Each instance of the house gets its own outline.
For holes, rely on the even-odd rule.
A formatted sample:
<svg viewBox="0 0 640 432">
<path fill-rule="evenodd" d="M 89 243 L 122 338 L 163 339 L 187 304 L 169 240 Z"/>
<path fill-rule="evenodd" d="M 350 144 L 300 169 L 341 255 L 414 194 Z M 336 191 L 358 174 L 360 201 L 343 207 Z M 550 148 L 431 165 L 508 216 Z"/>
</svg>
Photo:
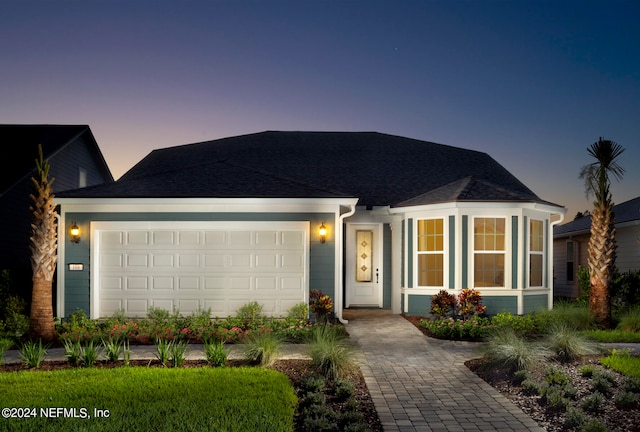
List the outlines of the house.
<svg viewBox="0 0 640 432">
<path fill-rule="evenodd" d="M 150 307 L 186 313 L 210 309 L 212 316 L 226 317 L 248 302 L 258 301 L 267 315 L 282 316 L 291 306 L 308 301 L 309 291 L 315 288 L 332 297 L 337 318 L 342 319 L 342 309 L 356 307 L 385 308 L 397 313 L 428 315 L 431 296 L 444 289 L 456 294 L 463 288 L 479 289 L 490 314 L 505 310 L 520 314 L 552 305 L 552 225 L 561 221 L 565 208 L 541 199 L 492 158 L 481 152 L 375 132 L 265 132 L 154 150 L 114 183 L 65 192 L 57 195 L 62 220 L 59 265 L 58 309 L 66 315 L 81 307 L 93 317 L 105 317 L 119 310 L 130 316 L 144 316 Z M 67 231 L 72 220 L 81 228 L 81 240 L 76 245 L 70 241 Z"/>
<path fill-rule="evenodd" d="M 31 293 L 31 262 L 30 242 L 32 214 L 29 209 L 33 202 L 30 197 L 35 191 L 32 179 L 36 172 L 36 161 L 39 157 L 38 144 L 42 145 L 43 157 L 50 162 L 49 178 L 54 180 L 52 186 L 54 194 L 59 191 L 112 182 L 113 178 L 91 131 L 88 125 L 26 125 L 6 124 L 0 126 L 0 140 L 3 156 L 0 161 L 0 235 L 2 242 L 0 249 L 0 269 L 7 269 L 11 271 L 12 279 L 22 297 L 29 300 Z"/>
<path fill-rule="evenodd" d="M 560 297 L 577 297 L 580 293 L 577 275 L 579 266 L 587 267 L 588 249 L 588 243 L 590 236 L 591 217 L 587 215 L 576 219 L 565 224 L 554 227 L 553 241 L 554 255 L 554 293 Z M 616 267 L 621 273 L 640 270 L 640 226 L 640 196 L 630 200 L 614 206 L 616 237 Z"/>
</svg>

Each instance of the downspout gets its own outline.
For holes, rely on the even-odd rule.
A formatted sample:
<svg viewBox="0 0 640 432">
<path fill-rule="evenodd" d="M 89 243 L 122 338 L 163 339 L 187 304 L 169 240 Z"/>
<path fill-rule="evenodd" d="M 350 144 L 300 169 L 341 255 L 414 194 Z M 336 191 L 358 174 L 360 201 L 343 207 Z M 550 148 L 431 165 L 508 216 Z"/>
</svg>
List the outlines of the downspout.
<svg viewBox="0 0 640 432">
<path fill-rule="evenodd" d="M 564 221 L 566 213 L 560 213 L 560 217 L 557 221 L 551 222 L 550 227 L 549 238 L 548 242 L 549 246 L 548 260 L 549 260 L 548 268 L 551 269 L 550 274 L 547 275 L 548 279 L 548 284 L 550 288 L 550 294 L 548 301 L 548 310 L 551 310 L 553 307 L 554 288 L 553 265 L 553 251 L 554 247 L 553 242 L 553 235 L 554 227 L 560 224 Z"/>
<path fill-rule="evenodd" d="M 350 209 L 345 213 L 338 216 L 336 226 L 336 245 L 337 251 L 336 255 L 337 259 L 336 266 L 339 270 L 336 274 L 336 282 L 335 286 L 340 288 L 339 293 L 341 294 L 336 296 L 336 315 L 339 321 L 344 324 L 348 324 L 348 320 L 345 320 L 342 315 L 343 309 L 343 300 L 345 292 L 344 282 L 344 243 L 343 245 L 344 237 L 343 233 L 344 231 L 344 219 L 353 215 L 356 210 L 356 204 L 349 204 Z"/>
</svg>

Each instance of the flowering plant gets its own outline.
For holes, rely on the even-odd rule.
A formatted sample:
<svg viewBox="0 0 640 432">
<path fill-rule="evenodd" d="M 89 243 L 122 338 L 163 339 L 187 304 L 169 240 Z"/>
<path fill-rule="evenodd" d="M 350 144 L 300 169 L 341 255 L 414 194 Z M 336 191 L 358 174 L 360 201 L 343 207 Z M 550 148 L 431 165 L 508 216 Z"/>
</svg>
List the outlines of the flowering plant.
<svg viewBox="0 0 640 432">
<path fill-rule="evenodd" d="M 435 316 L 442 318 L 446 317 L 456 306 L 456 299 L 455 295 L 449 293 L 445 290 L 441 290 L 436 295 L 431 297 L 431 306 L 430 313 Z"/>
<path fill-rule="evenodd" d="M 331 298 L 319 290 L 315 289 L 310 292 L 309 307 L 310 311 L 314 313 L 317 318 L 324 320 L 326 320 L 327 316 L 330 314 L 333 307 L 333 303 Z"/>
<path fill-rule="evenodd" d="M 467 319 L 472 315 L 482 314 L 486 310 L 486 306 L 480 304 L 482 297 L 479 292 L 473 289 L 465 289 L 458 295 L 459 311 L 465 321 Z"/>
</svg>

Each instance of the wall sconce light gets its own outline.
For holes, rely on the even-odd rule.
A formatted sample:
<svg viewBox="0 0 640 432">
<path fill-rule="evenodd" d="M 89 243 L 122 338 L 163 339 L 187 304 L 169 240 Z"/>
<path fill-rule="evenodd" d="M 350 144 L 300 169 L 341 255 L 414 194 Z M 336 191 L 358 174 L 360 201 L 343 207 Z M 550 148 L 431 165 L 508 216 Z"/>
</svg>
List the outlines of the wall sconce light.
<svg viewBox="0 0 640 432">
<path fill-rule="evenodd" d="M 76 223 L 77 222 L 72 221 L 72 223 L 69 229 L 69 234 L 71 243 L 76 243 L 76 244 L 80 242 L 80 230 Z"/>
<path fill-rule="evenodd" d="M 327 230 L 324 224 L 324 222 L 322 222 L 321 227 L 320 225 L 319 230 L 320 242 L 324 244 L 326 242 L 326 238 Z"/>
</svg>

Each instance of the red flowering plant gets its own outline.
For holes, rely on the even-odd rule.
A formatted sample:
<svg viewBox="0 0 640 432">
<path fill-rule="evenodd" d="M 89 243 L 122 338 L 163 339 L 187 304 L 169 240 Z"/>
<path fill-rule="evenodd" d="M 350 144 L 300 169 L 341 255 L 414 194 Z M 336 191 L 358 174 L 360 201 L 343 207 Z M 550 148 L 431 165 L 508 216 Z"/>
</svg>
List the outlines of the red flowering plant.
<svg viewBox="0 0 640 432">
<path fill-rule="evenodd" d="M 482 297 L 479 291 L 472 289 L 464 289 L 458 296 L 458 306 L 459 314 L 462 316 L 463 320 L 467 320 L 469 317 L 478 315 L 484 313 L 487 307 L 481 304 Z"/>
<path fill-rule="evenodd" d="M 328 316 L 331 312 L 333 307 L 333 302 L 330 296 L 326 295 L 320 290 L 315 289 L 310 292 L 309 307 L 310 311 L 314 314 L 317 320 L 326 323 Z"/>
<path fill-rule="evenodd" d="M 431 306 L 430 313 L 434 316 L 441 318 L 444 318 L 454 311 L 456 304 L 456 296 L 453 294 L 451 294 L 445 290 L 440 290 L 436 295 L 431 297 Z"/>
</svg>

